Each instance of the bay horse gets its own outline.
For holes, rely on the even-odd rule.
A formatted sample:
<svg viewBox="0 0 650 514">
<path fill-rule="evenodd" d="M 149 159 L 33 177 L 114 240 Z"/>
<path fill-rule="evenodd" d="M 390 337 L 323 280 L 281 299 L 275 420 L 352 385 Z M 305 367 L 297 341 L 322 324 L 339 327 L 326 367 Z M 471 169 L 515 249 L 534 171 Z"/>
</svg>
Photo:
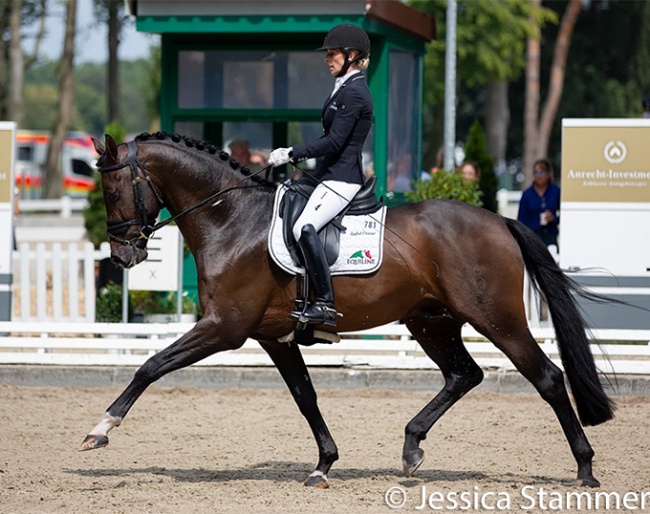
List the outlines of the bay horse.
<svg viewBox="0 0 650 514">
<path fill-rule="evenodd" d="M 356 331 L 401 320 L 446 379 L 443 389 L 406 425 L 402 461 L 406 476 L 411 476 L 425 459 L 420 444 L 437 420 L 459 399 L 483 380 L 483 372 L 462 344 L 461 327 L 467 322 L 500 349 L 554 410 L 577 464 L 577 483 L 594 487 L 600 486 L 592 471 L 593 451 L 580 424 L 596 425 L 612 418 L 614 406 L 601 385 L 573 293 L 587 293 L 561 271 L 540 239 L 521 223 L 460 202 L 445 200 L 430 200 L 389 208 L 386 217 L 384 260 L 379 270 L 367 276 L 338 276 L 333 279 L 341 332 Z M 248 338 L 256 339 L 273 361 L 314 434 L 319 454 L 317 466 L 304 482 L 307 486 L 328 487 L 327 473 L 338 458 L 337 447 L 320 412 L 316 394 L 298 345 L 278 341 L 296 327 L 288 315 L 295 299 L 296 278 L 280 269 L 269 256 L 267 238 L 271 223 L 275 187 L 259 177 L 246 176 L 251 173 L 214 146 L 178 134 L 143 134 L 120 146 L 107 134 L 104 143 L 96 139 L 113 261 L 128 269 L 147 258 L 146 243 L 156 218 L 163 206 L 172 214 L 196 261 L 202 317 L 190 331 L 148 360 L 136 371 L 133 379 L 83 441 L 80 451 L 107 446 L 109 431 L 120 424 L 130 408 L 152 382 L 217 352 L 240 348 Z M 524 267 L 548 301 L 564 367 L 579 415 L 574 412 L 561 371 L 542 351 L 527 327 L 523 295 Z"/>
</svg>

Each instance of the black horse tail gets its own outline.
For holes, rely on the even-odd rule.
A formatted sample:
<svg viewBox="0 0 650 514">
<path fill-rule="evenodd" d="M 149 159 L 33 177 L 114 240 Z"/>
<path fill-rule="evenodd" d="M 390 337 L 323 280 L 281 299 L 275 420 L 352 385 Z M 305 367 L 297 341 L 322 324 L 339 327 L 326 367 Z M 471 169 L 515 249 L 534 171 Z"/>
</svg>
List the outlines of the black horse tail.
<svg viewBox="0 0 650 514">
<path fill-rule="evenodd" d="M 585 332 L 586 327 L 585 322 L 578 309 L 577 303 L 572 293 L 597 301 L 602 301 L 607 299 L 588 292 L 573 280 L 566 276 L 556 263 L 539 237 L 531 230 L 516 220 L 505 218 L 506 225 L 520 247 L 526 268 L 535 287 L 545 295 L 555 330 L 562 362 L 571 387 L 580 420 L 584 426 L 600 424 L 612 418 L 615 407 L 613 402 L 608 398 L 601 384 Z"/>
</svg>

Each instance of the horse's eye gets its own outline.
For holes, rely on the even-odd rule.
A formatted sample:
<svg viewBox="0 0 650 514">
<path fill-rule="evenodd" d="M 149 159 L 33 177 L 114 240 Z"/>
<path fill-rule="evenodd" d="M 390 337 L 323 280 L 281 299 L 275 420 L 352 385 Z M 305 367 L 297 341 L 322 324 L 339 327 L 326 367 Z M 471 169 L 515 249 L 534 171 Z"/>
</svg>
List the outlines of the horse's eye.
<svg viewBox="0 0 650 514">
<path fill-rule="evenodd" d="M 119 201 L 120 197 L 119 193 L 116 191 L 112 191 L 108 192 L 105 192 L 105 197 L 107 201 L 113 204 L 117 203 Z"/>
</svg>

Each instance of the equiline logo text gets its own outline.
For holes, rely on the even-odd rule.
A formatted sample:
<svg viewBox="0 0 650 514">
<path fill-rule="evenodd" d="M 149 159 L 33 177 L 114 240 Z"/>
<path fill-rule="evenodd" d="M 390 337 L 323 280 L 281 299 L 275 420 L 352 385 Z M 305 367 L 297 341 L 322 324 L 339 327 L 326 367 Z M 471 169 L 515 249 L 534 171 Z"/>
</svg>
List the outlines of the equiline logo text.
<svg viewBox="0 0 650 514">
<path fill-rule="evenodd" d="M 371 265 L 376 263 L 376 259 L 372 257 L 370 250 L 360 250 L 355 252 L 347 259 L 347 263 L 351 265 Z"/>
</svg>

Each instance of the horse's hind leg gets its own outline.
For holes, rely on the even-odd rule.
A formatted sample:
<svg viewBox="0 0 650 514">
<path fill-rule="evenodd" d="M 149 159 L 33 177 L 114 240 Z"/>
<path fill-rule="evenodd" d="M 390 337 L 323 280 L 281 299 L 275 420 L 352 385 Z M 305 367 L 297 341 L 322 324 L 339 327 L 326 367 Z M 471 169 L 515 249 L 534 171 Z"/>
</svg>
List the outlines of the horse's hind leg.
<svg viewBox="0 0 650 514">
<path fill-rule="evenodd" d="M 406 475 L 410 476 L 419 468 L 424 458 L 424 452 L 419 446 L 420 442 L 425 439 L 428 432 L 437 420 L 464 395 L 483 380 L 483 372 L 464 347 L 461 335 L 462 324 L 450 318 L 429 319 L 417 317 L 406 320 L 406 325 L 426 353 L 439 367 L 445 379 L 444 387 L 406 426 L 403 453 L 403 464 Z"/>
<path fill-rule="evenodd" d="M 494 330 L 488 329 L 483 332 L 513 363 L 517 369 L 535 388 L 543 399 L 551 406 L 559 421 L 578 466 L 577 482 L 582 486 L 597 487 L 601 484 L 592 474 L 592 461 L 594 452 L 583 430 L 572 406 L 565 385 L 563 373 L 543 352 L 528 330 Z M 515 336 L 505 334 L 520 334 Z"/>
<path fill-rule="evenodd" d="M 303 484 L 306 486 L 324 488 L 328 487 L 327 475 L 332 465 L 338 458 L 338 450 L 317 405 L 317 396 L 308 371 L 299 348 L 296 344 L 280 344 L 276 342 L 268 343 L 260 341 L 261 345 L 273 361 L 287 385 L 300 411 L 306 419 L 312 431 L 319 449 L 319 460 L 315 469 Z"/>
</svg>

